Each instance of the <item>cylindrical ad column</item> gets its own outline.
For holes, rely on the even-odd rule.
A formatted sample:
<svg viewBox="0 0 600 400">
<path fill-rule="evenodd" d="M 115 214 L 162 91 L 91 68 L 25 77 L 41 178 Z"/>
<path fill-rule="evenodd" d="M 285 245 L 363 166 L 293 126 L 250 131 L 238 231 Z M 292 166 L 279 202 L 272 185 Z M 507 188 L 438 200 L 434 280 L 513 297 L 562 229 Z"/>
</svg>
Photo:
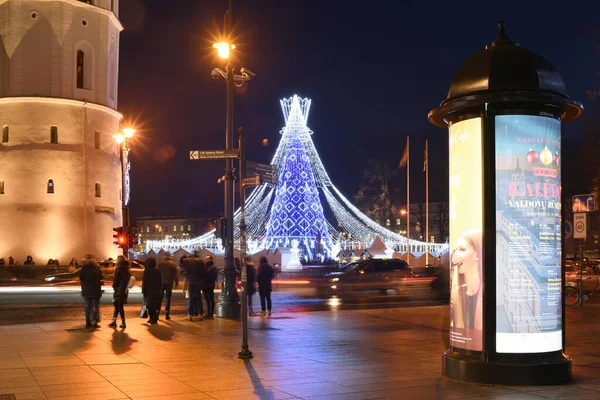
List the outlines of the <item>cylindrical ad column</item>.
<svg viewBox="0 0 600 400">
<path fill-rule="evenodd" d="M 498 38 L 466 61 L 454 78 L 447 99 L 428 115 L 432 123 L 449 129 L 450 301 L 449 347 L 442 357 L 442 373 L 449 378 L 477 382 L 526 385 L 567 383 L 571 380 L 571 359 L 565 353 L 562 245 L 563 237 L 561 178 L 561 124 L 579 117 L 583 106 L 567 97 L 561 75 L 542 57 L 520 47 L 507 38 L 502 25 Z"/>
</svg>

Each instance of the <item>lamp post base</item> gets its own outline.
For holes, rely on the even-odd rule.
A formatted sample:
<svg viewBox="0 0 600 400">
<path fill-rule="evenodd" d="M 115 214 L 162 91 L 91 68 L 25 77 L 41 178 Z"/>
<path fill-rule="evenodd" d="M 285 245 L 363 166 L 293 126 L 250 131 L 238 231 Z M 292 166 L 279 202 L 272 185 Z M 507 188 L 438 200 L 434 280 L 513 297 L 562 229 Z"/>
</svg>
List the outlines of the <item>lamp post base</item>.
<svg viewBox="0 0 600 400">
<path fill-rule="evenodd" d="M 252 353 L 248 348 L 243 346 L 241 350 L 238 353 L 238 358 L 245 360 L 254 358 Z"/>
<path fill-rule="evenodd" d="M 219 299 L 219 303 L 216 306 L 216 316 L 223 318 L 240 318 L 241 314 L 240 307 L 240 303 L 233 301 L 224 301 L 221 299 Z"/>
<path fill-rule="evenodd" d="M 534 355 L 530 354 L 498 356 L 499 360 L 495 363 L 484 362 L 480 356 L 467 355 L 447 350 L 442 357 L 442 374 L 449 378 L 462 381 L 491 384 L 514 385 L 552 385 L 565 384 L 572 381 L 571 358 L 563 353 L 553 353 L 541 355 Z"/>
</svg>

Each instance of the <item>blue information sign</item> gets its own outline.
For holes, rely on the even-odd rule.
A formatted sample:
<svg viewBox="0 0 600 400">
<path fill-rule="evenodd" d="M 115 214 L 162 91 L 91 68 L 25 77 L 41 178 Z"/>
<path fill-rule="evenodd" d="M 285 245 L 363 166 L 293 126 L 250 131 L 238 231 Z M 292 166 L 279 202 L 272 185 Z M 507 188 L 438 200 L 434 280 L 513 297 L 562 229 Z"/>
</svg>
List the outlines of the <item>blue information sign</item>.
<svg viewBox="0 0 600 400">
<path fill-rule="evenodd" d="M 591 212 L 595 211 L 595 194 L 583 194 L 581 195 L 574 195 L 572 198 L 572 212 Z"/>
</svg>

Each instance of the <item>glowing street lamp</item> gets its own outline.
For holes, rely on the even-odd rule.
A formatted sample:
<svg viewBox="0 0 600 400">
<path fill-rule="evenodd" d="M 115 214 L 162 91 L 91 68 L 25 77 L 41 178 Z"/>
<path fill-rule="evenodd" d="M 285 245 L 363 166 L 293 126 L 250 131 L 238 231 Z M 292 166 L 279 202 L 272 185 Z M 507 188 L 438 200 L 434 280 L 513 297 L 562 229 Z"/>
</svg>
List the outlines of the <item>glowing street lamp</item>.
<svg viewBox="0 0 600 400">
<path fill-rule="evenodd" d="M 224 240 L 225 266 L 223 272 L 223 286 L 216 309 L 217 317 L 236 318 L 240 316 L 239 296 L 236 287 L 237 273 L 234 263 L 234 229 L 233 224 L 234 220 L 233 183 L 233 159 L 227 159 L 225 167 L 224 192 L 225 201 L 224 214 L 225 231 Z M 244 68 L 240 68 L 240 76 L 234 73 L 235 69 L 232 62 L 232 51 L 237 47 L 227 41 L 221 41 L 212 45 L 217 51 L 217 55 L 222 59 L 227 61 L 224 71 L 215 67 L 211 73 L 213 79 L 223 78 L 226 82 L 226 150 L 233 150 L 233 85 L 240 87 L 254 76 L 254 73 Z M 224 37 L 229 37 L 232 25 L 231 2 L 225 20 Z M 245 255 L 241 254 L 243 276 L 245 271 Z M 244 349 L 244 356 L 252 357 L 250 352 Z M 245 249 L 240 250 L 244 253 Z"/>
<path fill-rule="evenodd" d="M 230 55 L 230 50 L 236 49 L 236 45 L 230 44 L 226 42 L 219 42 L 213 44 L 213 47 L 217 49 L 218 56 L 223 59 L 229 59 Z"/>
</svg>

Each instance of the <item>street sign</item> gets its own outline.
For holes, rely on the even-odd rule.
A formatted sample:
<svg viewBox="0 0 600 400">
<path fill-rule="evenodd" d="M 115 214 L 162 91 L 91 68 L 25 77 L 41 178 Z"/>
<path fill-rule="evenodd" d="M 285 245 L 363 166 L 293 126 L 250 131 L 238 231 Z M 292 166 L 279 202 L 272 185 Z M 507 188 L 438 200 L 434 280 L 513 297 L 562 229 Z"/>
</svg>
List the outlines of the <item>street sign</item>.
<svg viewBox="0 0 600 400">
<path fill-rule="evenodd" d="M 591 212 L 595 211 L 595 194 L 583 194 L 581 195 L 574 195 L 572 198 L 572 212 L 576 213 L 577 212 Z"/>
<path fill-rule="evenodd" d="M 574 239 L 586 239 L 587 227 L 587 213 L 575 213 L 574 216 L 574 231 L 573 235 Z"/>
<path fill-rule="evenodd" d="M 246 187 L 259 186 L 261 183 L 261 176 L 259 175 L 255 176 L 253 176 L 244 178 L 243 182 L 243 186 Z"/>
<path fill-rule="evenodd" d="M 224 150 L 200 150 L 190 151 L 190 160 L 216 159 L 231 159 L 239 157 L 239 153 L 238 149 L 226 149 Z"/>
<path fill-rule="evenodd" d="M 249 171 L 266 174 L 276 174 L 276 166 L 274 165 L 269 165 L 247 160 L 246 163 L 246 170 Z"/>
<path fill-rule="evenodd" d="M 573 226 L 571 222 L 567 220 L 565 222 L 565 239 L 569 239 L 573 234 Z"/>
<path fill-rule="evenodd" d="M 246 175 L 249 176 L 257 175 L 261 176 L 261 182 L 266 183 L 277 184 L 277 169 L 275 165 L 271 165 L 263 164 L 257 162 L 251 161 L 246 161 Z"/>
</svg>

